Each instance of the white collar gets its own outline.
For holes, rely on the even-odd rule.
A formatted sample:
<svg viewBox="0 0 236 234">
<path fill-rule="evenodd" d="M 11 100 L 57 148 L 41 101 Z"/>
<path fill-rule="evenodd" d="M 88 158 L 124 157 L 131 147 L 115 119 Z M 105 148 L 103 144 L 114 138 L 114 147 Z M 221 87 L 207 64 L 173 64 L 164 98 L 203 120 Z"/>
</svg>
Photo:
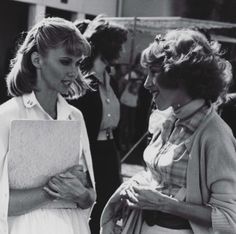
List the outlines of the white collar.
<svg viewBox="0 0 236 234">
<path fill-rule="evenodd" d="M 23 102 L 26 108 L 31 108 L 35 106 L 37 104 L 39 104 L 37 99 L 36 98 L 35 94 L 36 93 L 32 92 L 28 94 L 23 94 L 22 99 L 23 97 Z"/>
<path fill-rule="evenodd" d="M 67 102 L 61 95 L 62 94 L 58 94 L 57 105 L 57 119 L 71 119 L 72 108 L 70 108 L 70 106 Z M 23 102 L 26 108 L 32 108 L 36 105 L 40 106 L 42 108 L 36 97 L 34 92 L 32 90 L 32 92 L 28 94 L 25 94 L 21 97 L 23 98 Z"/>
</svg>

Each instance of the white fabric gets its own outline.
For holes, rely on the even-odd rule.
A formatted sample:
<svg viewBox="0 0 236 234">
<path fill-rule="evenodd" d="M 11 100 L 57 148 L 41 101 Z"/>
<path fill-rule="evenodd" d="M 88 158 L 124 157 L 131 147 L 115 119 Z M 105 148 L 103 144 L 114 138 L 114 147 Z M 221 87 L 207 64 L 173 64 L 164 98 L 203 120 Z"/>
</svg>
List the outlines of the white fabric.
<svg viewBox="0 0 236 234">
<path fill-rule="evenodd" d="M 8 219 L 9 186 L 8 182 L 7 159 L 9 133 L 12 120 L 19 119 L 44 120 L 53 120 L 43 109 L 38 102 L 33 92 L 30 94 L 13 98 L 0 106 L 0 187 L 0 233 L 4 234 L 76 234 L 81 233 L 86 234 L 90 234 L 88 223 L 91 209 L 82 210 L 78 208 L 76 209 L 39 209 L 24 215 L 12 217 Z M 85 165 L 87 166 L 94 188 L 95 188 L 94 177 L 87 133 L 83 117 L 80 111 L 69 105 L 59 94 L 57 105 L 57 120 L 77 120 L 81 122 L 81 140 L 83 149 Z"/>
<path fill-rule="evenodd" d="M 152 134 L 153 134 L 160 131 L 162 125 L 168 117 L 172 114 L 173 110 L 171 107 L 163 111 L 157 109 L 152 112 L 149 118 L 148 131 Z"/>
<path fill-rule="evenodd" d="M 88 222 L 87 216 L 85 211 L 78 209 L 39 209 L 24 215 L 14 217 L 10 217 L 8 221 L 9 225 L 9 234 L 86 234 L 90 233 Z"/>
<path fill-rule="evenodd" d="M 141 234 L 193 234 L 193 231 L 192 230 L 180 229 L 181 230 L 170 229 L 156 225 L 152 226 L 149 226 L 144 222 L 142 226 Z"/>
</svg>

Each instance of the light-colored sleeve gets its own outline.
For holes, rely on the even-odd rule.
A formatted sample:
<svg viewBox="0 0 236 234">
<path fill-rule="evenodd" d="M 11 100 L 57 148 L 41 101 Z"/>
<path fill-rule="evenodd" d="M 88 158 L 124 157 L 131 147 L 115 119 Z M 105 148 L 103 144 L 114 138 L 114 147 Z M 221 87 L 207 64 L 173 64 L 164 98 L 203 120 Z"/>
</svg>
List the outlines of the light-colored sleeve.
<svg viewBox="0 0 236 234">
<path fill-rule="evenodd" d="M 0 233 L 3 234 L 7 234 L 8 232 L 8 225 L 7 221 L 8 215 L 9 192 L 8 175 L 8 169 L 7 154 L 8 148 L 9 128 L 9 122 L 7 118 L 9 116 L 3 116 L 0 108 L 0 160 L 0 208 Z"/>
<path fill-rule="evenodd" d="M 215 141 L 208 147 L 206 154 L 208 155 L 206 163 L 207 167 L 207 185 L 211 192 L 209 204 L 212 208 L 212 222 L 213 230 L 222 233 L 236 233 L 236 146 L 235 139 L 229 134 L 225 130 L 224 135 L 219 135 L 215 137 Z"/>
<path fill-rule="evenodd" d="M 79 158 L 80 162 L 78 163 L 84 167 L 84 170 L 87 170 L 89 173 L 92 184 L 94 189 L 95 189 L 95 180 L 94 176 L 92 160 L 90 148 L 89 140 L 85 123 L 83 115 L 81 111 L 74 107 L 70 105 L 70 106 L 72 109 L 73 116 L 72 119 L 80 121 L 81 130 L 80 141 L 81 146 L 80 159 Z"/>
</svg>

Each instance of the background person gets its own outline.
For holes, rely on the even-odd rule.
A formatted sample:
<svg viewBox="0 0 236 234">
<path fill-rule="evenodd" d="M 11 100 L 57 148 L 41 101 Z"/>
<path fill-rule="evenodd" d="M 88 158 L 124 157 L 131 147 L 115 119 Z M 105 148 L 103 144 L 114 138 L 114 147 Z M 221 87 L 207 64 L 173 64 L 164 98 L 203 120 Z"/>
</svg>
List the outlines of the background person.
<svg viewBox="0 0 236 234">
<path fill-rule="evenodd" d="M 139 76 L 135 71 L 131 71 L 130 74 L 130 78 L 128 73 L 124 78 L 127 82 L 125 87 L 122 93 L 120 98 L 121 108 L 121 118 L 119 126 L 119 135 L 120 147 L 123 152 L 127 152 L 132 146 L 135 142 L 135 134 L 136 112 L 137 108 L 138 98 L 139 89 L 142 83 L 142 81 Z"/>
<path fill-rule="evenodd" d="M 144 152 L 144 157 L 147 167 L 147 171 L 141 175 L 137 175 L 128 182 L 122 185 L 112 197 L 106 207 L 101 221 L 103 234 L 114 227 L 114 213 L 122 197 L 127 206 L 135 211 L 141 209 L 143 219 L 140 230 L 140 234 L 177 233 L 185 234 L 196 233 L 236 233 L 236 179 L 235 175 L 236 165 L 236 142 L 231 130 L 216 112 L 214 103 L 221 95 L 226 93 L 229 80 L 228 71 L 229 63 L 220 57 L 217 44 L 210 44 L 203 34 L 189 29 L 169 31 L 163 38 L 159 37 L 143 52 L 141 61 L 142 65 L 148 69 L 148 76 L 144 85 L 152 94 L 157 107 L 161 112 L 169 107 L 173 108 L 173 112 L 163 124 L 161 129 L 156 132 Z"/>
<path fill-rule="evenodd" d="M 0 119 L 1 123 L 0 130 L 0 166 L 1 170 L 0 174 L 1 212 L 0 233 L 5 234 L 18 234 L 22 233 L 27 234 L 67 234 L 90 233 L 88 222 L 90 213 L 91 207 L 95 200 L 94 181 L 93 171 L 88 139 L 85 124 L 81 112 L 68 104 L 62 96 L 80 95 L 86 86 L 81 77 L 79 66 L 82 56 L 90 53 L 90 46 L 73 23 L 60 18 L 46 18 L 35 25 L 28 33 L 24 41 L 20 46 L 12 63 L 10 72 L 7 77 L 7 82 L 8 92 L 14 97 L 0 106 Z M 81 140 L 82 152 L 80 155 L 79 166 L 71 168 L 58 175 L 53 176 L 43 187 L 36 184 L 34 188 L 16 189 L 12 189 L 8 182 L 8 172 L 7 168 L 13 161 L 14 157 L 8 161 L 9 133 L 12 120 L 21 120 L 19 119 L 38 120 L 74 120 L 81 122 Z M 53 205 L 55 200 L 68 201 L 75 205 L 71 207 L 59 208 L 44 208 Z"/>
<path fill-rule="evenodd" d="M 89 91 L 81 98 L 72 102 L 74 106 L 81 110 L 84 116 L 90 142 L 94 170 L 96 183 L 97 201 L 92 213 L 91 226 L 92 234 L 99 233 L 99 222 L 102 210 L 111 195 L 119 186 L 121 182 L 120 169 L 120 162 L 117 150 L 114 131 L 117 127 L 120 119 L 120 104 L 113 86 L 114 81 L 110 79 L 109 70 L 109 66 L 116 62 L 122 51 L 122 47 L 127 38 L 127 30 L 121 26 L 107 21 L 100 17 L 98 17 L 89 23 L 84 33 L 83 34 L 89 42 L 92 48 L 91 55 L 85 58 L 81 64 L 81 69 L 85 77 L 85 79 L 90 80 L 90 86 L 94 89 Z M 76 23 L 78 28 L 84 27 L 84 22 Z"/>
</svg>

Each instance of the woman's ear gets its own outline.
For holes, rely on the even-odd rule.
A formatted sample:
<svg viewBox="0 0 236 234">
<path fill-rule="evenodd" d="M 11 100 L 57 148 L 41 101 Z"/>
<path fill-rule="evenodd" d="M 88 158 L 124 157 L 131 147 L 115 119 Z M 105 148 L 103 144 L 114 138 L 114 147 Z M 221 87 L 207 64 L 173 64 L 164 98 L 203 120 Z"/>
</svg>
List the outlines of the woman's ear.
<svg viewBox="0 0 236 234">
<path fill-rule="evenodd" d="M 35 51 L 35 53 L 34 51 L 31 55 L 31 61 L 34 66 L 39 69 L 40 67 L 41 69 L 41 58 L 39 53 Z"/>
</svg>

